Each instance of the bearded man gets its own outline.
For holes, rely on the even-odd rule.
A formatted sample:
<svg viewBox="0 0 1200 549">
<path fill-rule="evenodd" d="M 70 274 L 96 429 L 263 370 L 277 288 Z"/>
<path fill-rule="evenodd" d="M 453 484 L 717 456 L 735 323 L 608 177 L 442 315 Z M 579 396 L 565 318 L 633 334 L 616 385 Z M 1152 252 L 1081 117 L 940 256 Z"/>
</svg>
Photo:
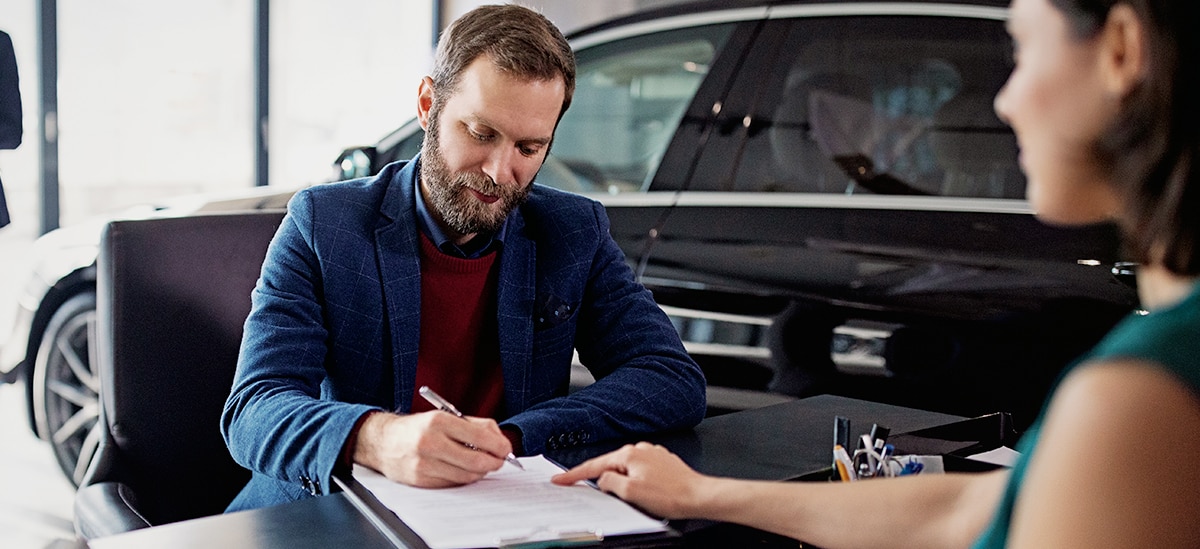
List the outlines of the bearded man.
<svg viewBox="0 0 1200 549">
<path fill-rule="evenodd" d="M 636 279 L 611 235 L 605 209 L 596 201 L 533 184 L 574 90 L 575 58 L 560 31 L 540 14 L 516 5 L 479 7 L 452 23 L 439 42 L 432 74 L 420 81 L 416 112 L 426 133 L 422 152 L 411 160 L 386 166 L 378 176 L 313 187 L 297 193 L 269 249 L 253 298 L 233 387 L 222 418 L 222 431 L 233 458 L 253 472 L 252 479 L 230 506 L 231 511 L 265 506 L 328 493 L 333 472 L 360 463 L 396 481 L 427 488 L 468 484 L 501 467 L 505 457 L 696 425 L 705 413 L 705 381 L 668 319 Z M 415 394 L 422 385 L 430 387 L 461 409 L 467 420 L 436 410 Z M 567 395 L 574 353 L 598 381 Z"/>
</svg>

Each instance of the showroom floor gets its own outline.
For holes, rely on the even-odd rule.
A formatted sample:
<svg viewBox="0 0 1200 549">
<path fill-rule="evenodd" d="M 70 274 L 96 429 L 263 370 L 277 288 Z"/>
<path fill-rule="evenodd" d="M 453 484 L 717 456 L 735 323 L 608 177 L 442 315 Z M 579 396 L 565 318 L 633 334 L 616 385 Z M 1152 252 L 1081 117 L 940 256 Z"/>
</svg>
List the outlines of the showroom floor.
<svg viewBox="0 0 1200 549">
<path fill-rule="evenodd" d="M 73 488 L 55 463 L 49 444 L 36 438 L 27 426 L 23 385 L 0 385 L 0 547 L 12 549 L 37 549 L 61 546 L 69 547 L 73 538 L 72 514 Z"/>
<path fill-rule="evenodd" d="M 0 546 L 9 549 L 34 549 L 70 547 L 73 538 L 72 513 L 73 488 L 57 467 L 49 444 L 36 438 L 28 427 L 24 385 L 0 385 Z M 0 230 L 0 284 L 0 340 L 6 339 L 11 327 L 15 295 L 22 286 L 28 269 L 21 261 L 28 258 L 32 235 L 20 232 L 19 227 L 11 226 Z"/>
</svg>

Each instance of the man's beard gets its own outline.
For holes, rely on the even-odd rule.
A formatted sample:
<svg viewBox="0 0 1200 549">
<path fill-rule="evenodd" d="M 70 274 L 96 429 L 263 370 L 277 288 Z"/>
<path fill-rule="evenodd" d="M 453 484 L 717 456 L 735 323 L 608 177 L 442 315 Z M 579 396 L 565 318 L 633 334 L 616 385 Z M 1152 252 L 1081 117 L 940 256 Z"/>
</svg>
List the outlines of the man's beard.
<svg viewBox="0 0 1200 549">
<path fill-rule="evenodd" d="M 448 228 L 462 235 L 470 235 L 478 233 L 492 233 L 499 229 L 509 214 L 527 200 L 532 185 L 514 186 L 497 185 L 489 176 L 482 173 L 471 173 L 465 172 L 451 173 L 440 150 L 436 113 L 431 113 L 432 122 L 425 137 L 422 150 L 420 171 L 421 179 L 429 193 L 429 206 Z M 468 189 L 499 198 L 495 203 L 488 204 L 477 199 Z"/>
</svg>

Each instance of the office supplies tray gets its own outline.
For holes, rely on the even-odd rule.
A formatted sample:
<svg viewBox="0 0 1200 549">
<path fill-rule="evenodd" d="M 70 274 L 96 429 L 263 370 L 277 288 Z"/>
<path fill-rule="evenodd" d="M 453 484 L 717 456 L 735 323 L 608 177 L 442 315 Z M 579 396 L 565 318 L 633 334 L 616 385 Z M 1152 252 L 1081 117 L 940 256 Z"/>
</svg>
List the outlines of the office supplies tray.
<svg viewBox="0 0 1200 549">
<path fill-rule="evenodd" d="M 895 455 L 941 455 L 945 472 L 981 472 L 995 469 L 1001 466 L 967 457 L 1003 446 L 1014 447 L 1019 437 L 1013 426 L 1011 415 L 1006 412 L 998 412 L 936 426 L 893 435 L 887 441 L 895 447 Z M 797 481 L 827 481 L 834 477 L 833 467 L 827 467 L 820 470 L 808 472 L 791 479 Z"/>
</svg>

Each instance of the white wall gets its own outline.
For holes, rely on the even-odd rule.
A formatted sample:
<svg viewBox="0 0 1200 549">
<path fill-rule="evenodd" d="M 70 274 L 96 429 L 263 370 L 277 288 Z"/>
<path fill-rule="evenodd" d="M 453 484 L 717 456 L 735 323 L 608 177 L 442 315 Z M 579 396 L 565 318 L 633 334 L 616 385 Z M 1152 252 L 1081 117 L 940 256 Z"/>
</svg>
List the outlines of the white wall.
<svg viewBox="0 0 1200 549">
<path fill-rule="evenodd" d="M 253 58 L 254 4 L 252 0 L 208 0 L 202 3 L 179 0 L 59 0 L 59 143 L 61 222 L 67 226 L 88 217 L 168 196 L 253 186 L 254 164 L 253 105 Z M 431 3 L 408 0 L 285 0 L 272 4 L 270 166 L 270 184 L 292 186 L 325 180 L 341 147 L 373 142 L 413 114 L 412 95 L 431 58 Z M 25 142 L 16 151 L 0 151 L 0 170 L 14 222 L 0 236 L 34 233 L 37 226 L 38 145 L 37 130 L 38 74 L 36 1 L 0 2 L 0 27 L 12 36 L 18 59 L 25 116 Z"/>
<path fill-rule="evenodd" d="M 94 215 L 104 215 L 127 206 L 177 195 L 242 188 L 254 184 L 253 0 L 104 0 L 59 0 L 59 142 L 61 225 L 70 225 Z M 416 85 L 429 68 L 432 51 L 432 2 L 416 0 L 278 0 L 272 3 L 271 56 L 270 184 L 293 186 L 325 180 L 331 172 L 330 164 L 343 147 L 372 143 L 414 115 Z M 0 151 L 0 170 L 14 223 L 0 232 L 0 239 L 32 238 L 38 225 L 37 50 L 36 0 L 0 1 L 0 27 L 12 36 L 16 50 L 26 117 L 24 145 L 14 151 Z M 539 9 L 566 32 L 640 8 L 679 0 L 525 0 L 525 4 Z M 486 1 L 447 0 L 443 16 L 449 20 Z"/>
<path fill-rule="evenodd" d="M 328 178 L 335 157 L 345 147 L 371 144 L 416 114 L 416 92 L 421 78 L 429 70 L 432 56 L 432 3 L 413 0 L 289 0 L 272 2 L 272 52 L 271 87 L 270 177 L 273 184 L 310 183 Z"/>
</svg>

